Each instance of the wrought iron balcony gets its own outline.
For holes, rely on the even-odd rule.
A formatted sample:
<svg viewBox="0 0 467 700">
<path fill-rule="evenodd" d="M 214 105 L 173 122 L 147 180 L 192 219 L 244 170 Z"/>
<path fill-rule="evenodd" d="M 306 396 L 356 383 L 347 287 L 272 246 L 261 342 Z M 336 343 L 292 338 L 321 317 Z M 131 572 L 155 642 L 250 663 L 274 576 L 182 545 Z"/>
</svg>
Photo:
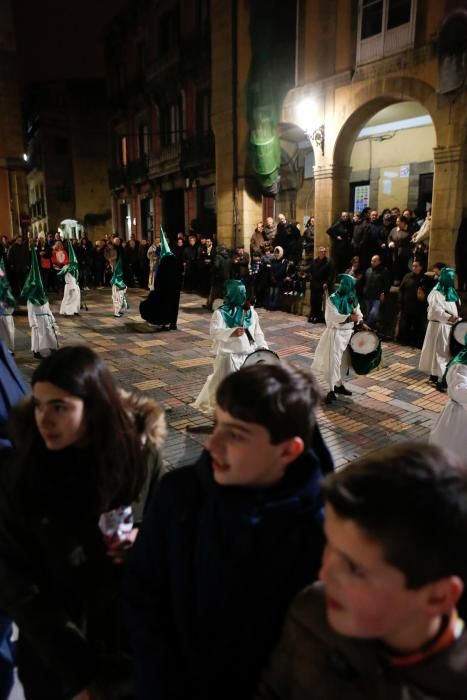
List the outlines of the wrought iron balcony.
<svg viewBox="0 0 467 700">
<path fill-rule="evenodd" d="M 127 171 L 127 179 L 129 183 L 134 183 L 143 181 L 147 179 L 148 175 L 148 159 L 146 154 L 138 159 L 134 160 L 128 162 Z"/>
<path fill-rule="evenodd" d="M 175 143 L 160 147 L 157 151 L 152 151 L 149 155 L 149 177 L 160 177 L 164 175 L 180 171 L 181 156 L 182 148 L 182 143 Z"/>
<path fill-rule="evenodd" d="M 215 167 L 215 142 L 213 132 L 189 138 L 183 142 L 182 147 L 181 163 L 182 169 L 197 168 Z"/>
<path fill-rule="evenodd" d="M 127 183 L 126 168 L 122 167 L 117 168 L 113 168 L 108 171 L 109 186 L 111 190 L 117 190 L 125 188 Z"/>
</svg>

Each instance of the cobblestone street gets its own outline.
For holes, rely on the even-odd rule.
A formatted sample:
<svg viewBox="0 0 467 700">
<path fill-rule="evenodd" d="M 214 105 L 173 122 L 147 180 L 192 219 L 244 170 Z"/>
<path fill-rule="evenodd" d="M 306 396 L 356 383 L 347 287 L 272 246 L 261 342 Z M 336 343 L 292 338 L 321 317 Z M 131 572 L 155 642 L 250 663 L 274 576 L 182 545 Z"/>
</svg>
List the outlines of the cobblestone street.
<svg viewBox="0 0 467 700">
<path fill-rule="evenodd" d="M 139 317 L 138 306 L 147 293 L 135 289 L 129 293 L 130 310 L 124 318 L 116 319 L 113 315 L 110 289 L 87 292 L 86 300 L 89 310 L 72 319 L 58 316 L 59 303 L 52 296 L 51 305 L 58 324 L 60 344 L 85 343 L 102 355 L 121 386 L 128 390 L 143 392 L 159 401 L 166 410 L 169 429 L 163 456 L 169 465 L 175 467 L 194 462 L 212 426 L 211 420 L 190 406 L 211 370 L 213 358 L 210 353 L 211 343 L 208 336 L 210 313 L 202 308 L 203 299 L 193 295 L 182 294 L 177 332 L 156 333 Z M 353 397 L 341 397 L 331 406 L 323 407 L 320 417 L 321 429 L 339 467 L 368 449 L 407 439 L 426 440 L 432 424 L 448 399 L 433 389 L 425 376 L 417 370 L 419 350 L 383 342 L 383 363 L 380 369 L 365 377 L 352 376 L 346 384 L 353 392 Z M 302 367 L 310 367 L 314 351 L 325 326 L 308 324 L 305 317 L 259 309 L 260 320 L 270 347 L 282 358 Z M 22 307 L 16 317 L 16 362 L 28 380 L 38 361 L 32 359 L 26 311 Z"/>
</svg>

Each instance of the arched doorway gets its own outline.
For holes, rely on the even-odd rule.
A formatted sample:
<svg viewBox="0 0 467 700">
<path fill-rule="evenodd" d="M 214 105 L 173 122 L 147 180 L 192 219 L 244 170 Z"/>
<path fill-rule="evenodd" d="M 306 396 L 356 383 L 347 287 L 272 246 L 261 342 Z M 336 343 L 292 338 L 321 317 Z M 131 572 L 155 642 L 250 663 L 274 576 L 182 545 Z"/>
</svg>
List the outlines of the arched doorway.
<svg viewBox="0 0 467 700">
<path fill-rule="evenodd" d="M 432 119 L 428 112 L 420 103 L 413 101 L 397 102 L 378 110 L 368 119 L 357 133 L 350 153 L 349 194 L 348 201 L 342 203 L 352 211 L 361 211 L 366 205 L 380 212 L 386 208 L 399 207 L 401 211 L 407 207 L 416 211 L 418 218 L 424 218 L 427 208 L 431 208 L 434 170 L 433 151 L 436 145 L 436 134 Z"/>
</svg>

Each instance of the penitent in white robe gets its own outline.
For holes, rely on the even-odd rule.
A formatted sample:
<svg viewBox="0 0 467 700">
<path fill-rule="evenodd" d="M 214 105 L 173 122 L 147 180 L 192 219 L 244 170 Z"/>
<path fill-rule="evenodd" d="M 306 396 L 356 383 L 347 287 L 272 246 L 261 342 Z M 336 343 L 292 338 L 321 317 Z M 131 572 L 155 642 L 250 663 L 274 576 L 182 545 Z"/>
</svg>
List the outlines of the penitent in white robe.
<svg viewBox="0 0 467 700">
<path fill-rule="evenodd" d="M 128 309 L 128 303 L 126 297 L 126 292 L 127 288 L 119 289 L 116 285 L 112 285 L 112 297 L 114 312 L 114 316 L 120 316 L 124 310 Z"/>
<path fill-rule="evenodd" d="M 454 364 L 448 369 L 447 376 L 448 395 L 450 399 L 437 421 L 430 434 L 429 442 L 450 450 L 455 453 L 466 463 L 467 457 L 467 365 L 461 364 Z"/>
<path fill-rule="evenodd" d="M 56 332 L 56 324 L 48 302 L 42 305 L 35 305 L 28 301 L 27 304 L 28 314 L 28 318 L 31 329 L 31 348 L 32 352 L 37 352 L 42 354 L 43 352 L 58 349 L 58 342 Z"/>
<path fill-rule="evenodd" d="M 325 312 L 326 328 L 317 346 L 311 369 L 322 376 L 326 383 L 329 391 L 333 391 L 334 387 L 342 384 L 351 365 L 350 356 L 348 348 L 349 342 L 354 330 L 354 321 L 347 321 L 349 314 L 340 314 L 329 297 L 326 301 Z M 363 319 L 359 304 L 355 309 L 359 321 Z"/>
<path fill-rule="evenodd" d="M 1 304 L 0 315 L 0 338 L 6 345 L 10 352 L 14 353 L 15 349 L 15 327 L 13 315 L 14 307 Z"/>
<path fill-rule="evenodd" d="M 433 290 L 428 297 L 428 325 L 420 357 L 419 366 L 420 370 L 430 375 L 435 376 L 440 380 L 444 374 L 447 364 L 451 358 L 450 347 L 449 343 L 452 330 L 452 323 L 448 322 L 449 316 L 458 316 L 458 309 L 456 303 L 447 301 L 442 293 L 437 290 Z"/>
<path fill-rule="evenodd" d="M 255 342 L 251 345 L 246 333 L 237 337 L 231 337 L 236 328 L 229 328 L 225 322 L 221 312 L 217 309 L 212 316 L 210 326 L 210 336 L 213 341 L 213 351 L 216 355 L 213 373 L 207 379 L 196 400 L 192 405 L 203 413 L 211 413 L 215 410 L 217 388 L 225 377 L 241 368 L 248 355 L 260 348 L 268 348 L 262 329 L 261 329 L 257 312 L 252 308 L 252 321 L 248 329 Z"/>
<path fill-rule="evenodd" d="M 65 279 L 64 294 L 60 308 L 60 314 L 62 315 L 71 316 L 79 313 L 81 304 L 81 294 L 79 286 L 74 276 L 67 272 L 64 278 Z"/>
</svg>

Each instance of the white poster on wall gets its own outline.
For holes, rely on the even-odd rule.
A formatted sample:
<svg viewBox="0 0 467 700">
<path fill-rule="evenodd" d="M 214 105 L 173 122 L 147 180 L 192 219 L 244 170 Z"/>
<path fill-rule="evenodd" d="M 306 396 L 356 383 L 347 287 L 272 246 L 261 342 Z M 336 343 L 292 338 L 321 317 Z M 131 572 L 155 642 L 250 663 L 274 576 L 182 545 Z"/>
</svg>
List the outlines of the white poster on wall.
<svg viewBox="0 0 467 700">
<path fill-rule="evenodd" d="M 402 178 L 408 178 L 410 175 L 410 165 L 401 165 L 400 168 L 399 176 Z"/>
<path fill-rule="evenodd" d="M 364 208 L 369 206 L 370 194 L 370 185 L 360 185 L 355 187 L 354 204 L 354 212 L 361 212 Z"/>
</svg>

